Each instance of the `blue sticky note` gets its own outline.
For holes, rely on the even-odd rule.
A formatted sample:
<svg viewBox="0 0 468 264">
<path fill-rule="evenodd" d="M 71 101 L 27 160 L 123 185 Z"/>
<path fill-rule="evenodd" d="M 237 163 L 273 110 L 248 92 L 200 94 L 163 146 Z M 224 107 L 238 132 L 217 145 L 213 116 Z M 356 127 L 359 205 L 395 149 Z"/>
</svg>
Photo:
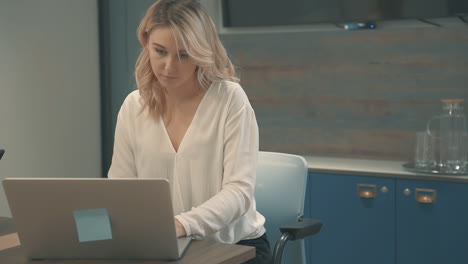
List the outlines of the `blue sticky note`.
<svg viewBox="0 0 468 264">
<path fill-rule="evenodd" d="M 103 208 L 99 208 L 97 209 L 79 210 L 73 211 L 74 216 L 77 229 L 78 237 L 80 242 L 84 242 L 102 240 L 107 240 L 112 239 L 112 235 L 109 217 L 107 209 Z"/>
</svg>

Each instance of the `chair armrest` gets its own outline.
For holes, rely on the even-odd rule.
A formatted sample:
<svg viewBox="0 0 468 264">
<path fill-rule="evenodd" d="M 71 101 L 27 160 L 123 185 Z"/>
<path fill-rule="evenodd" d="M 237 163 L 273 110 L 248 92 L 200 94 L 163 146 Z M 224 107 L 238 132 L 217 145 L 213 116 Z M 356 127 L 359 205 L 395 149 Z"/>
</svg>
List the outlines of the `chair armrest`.
<svg viewBox="0 0 468 264">
<path fill-rule="evenodd" d="M 322 221 L 308 218 L 301 218 L 299 221 L 288 225 L 282 226 L 280 228 L 281 233 L 288 233 L 292 235 L 293 236 L 289 239 L 292 240 L 302 239 L 315 234 L 319 232 L 323 224 L 324 223 Z"/>
</svg>

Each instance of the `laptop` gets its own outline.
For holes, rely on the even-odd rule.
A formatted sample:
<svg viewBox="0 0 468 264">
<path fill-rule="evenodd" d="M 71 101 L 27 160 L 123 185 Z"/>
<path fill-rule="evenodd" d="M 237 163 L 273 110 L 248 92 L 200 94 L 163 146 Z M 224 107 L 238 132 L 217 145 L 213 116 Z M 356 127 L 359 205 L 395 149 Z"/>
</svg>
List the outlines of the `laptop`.
<svg viewBox="0 0 468 264">
<path fill-rule="evenodd" d="M 7 178 L 2 181 L 4 189 L 20 241 L 25 254 L 31 259 L 95 259 L 118 260 L 176 260 L 182 257 L 191 241 L 191 237 L 176 238 L 169 182 L 164 179 L 118 179 L 96 178 Z"/>
</svg>

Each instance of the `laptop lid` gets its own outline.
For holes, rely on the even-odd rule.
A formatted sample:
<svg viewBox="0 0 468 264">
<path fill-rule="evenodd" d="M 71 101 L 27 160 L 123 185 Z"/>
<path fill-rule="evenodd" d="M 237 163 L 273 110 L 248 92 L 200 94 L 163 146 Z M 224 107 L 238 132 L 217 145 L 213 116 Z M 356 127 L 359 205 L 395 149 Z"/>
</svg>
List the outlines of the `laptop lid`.
<svg viewBox="0 0 468 264">
<path fill-rule="evenodd" d="M 164 179 L 118 179 L 96 178 L 8 178 L 3 180 L 3 186 L 24 252 L 32 259 L 121 259 L 134 260 L 138 259 L 171 260 L 180 258 L 190 242 L 190 238 L 176 239 L 176 235 L 169 183 Z"/>
</svg>

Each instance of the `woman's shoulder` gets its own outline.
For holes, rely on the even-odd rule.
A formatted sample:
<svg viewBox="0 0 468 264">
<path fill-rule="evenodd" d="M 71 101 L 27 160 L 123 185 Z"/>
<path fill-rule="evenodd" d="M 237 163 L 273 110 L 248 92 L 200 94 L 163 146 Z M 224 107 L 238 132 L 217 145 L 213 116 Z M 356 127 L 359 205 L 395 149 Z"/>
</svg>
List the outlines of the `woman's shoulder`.
<svg viewBox="0 0 468 264">
<path fill-rule="evenodd" d="M 218 81 L 213 81 L 212 88 L 214 88 L 222 90 L 228 93 L 230 93 L 234 92 L 238 90 L 242 90 L 243 92 L 243 89 L 239 83 L 231 81 L 225 80 L 216 80 Z"/>
<path fill-rule="evenodd" d="M 225 103 L 227 102 L 225 101 L 233 102 L 237 104 L 241 104 L 248 103 L 248 98 L 244 90 L 240 84 L 239 83 L 230 81 L 223 80 L 221 81 L 215 81 L 210 88 L 216 90 L 216 94 L 222 98 Z"/>
<path fill-rule="evenodd" d="M 135 104 L 139 103 L 141 98 L 139 90 L 135 90 L 131 92 L 130 92 L 125 99 L 124 103 Z"/>
<path fill-rule="evenodd" d="M 122 104 L 120 111 L 120 112 L 131 113 L 138 111 L 141 109 L 141 100 L 142 100 L 139 90 L 135 90 L 130 93 L 127 96 Z"/>
</svg>

